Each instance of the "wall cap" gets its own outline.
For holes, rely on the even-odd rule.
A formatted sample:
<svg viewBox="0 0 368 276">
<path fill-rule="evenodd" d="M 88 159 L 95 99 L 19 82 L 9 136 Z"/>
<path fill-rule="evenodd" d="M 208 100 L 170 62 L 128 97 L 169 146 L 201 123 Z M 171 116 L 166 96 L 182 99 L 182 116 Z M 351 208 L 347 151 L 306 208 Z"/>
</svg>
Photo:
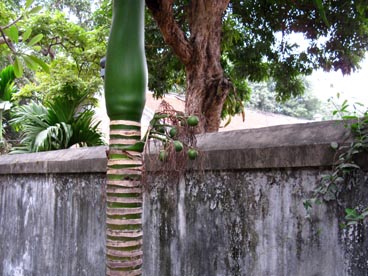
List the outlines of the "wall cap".
<svg viewBox="0 0 368 276">
<path fill-rule="evenodd" d="M 343 121 L 325 121 L 308 123 L 276 126 L 263 128 L 240 130 L 199 135 L 197 139 L 202 158 L 188 164 L 189 168 L 194 169 L 214 170 L 247 169 L 315 167 L 330 167 L 333 163 L 335 152 L 331 147 L 331 142 L 342 144 L 350 143 L 352 139 L 349 129 L 345 127 Z M 5 155 L 0 156 L 0 174 L 54 173 L 68 173 L 89 172 L 102 173 L 106 172 L 107 164 L 106 153 L 107 147 L 101 146 L 100 147 L 80 148 L 27 154 Z M 150 157 L 145 160 L 146 170 L 151 171 L 161 170 L 164 163 L 151 161 L 158 159 Z M 368 154 L 363 154 L 360 163 L 365 170 L 368 165 Z"/>
<path fill-rule="evenodd" d="M 106 153 L 107 147 L 103 146 L 97 147 L 87 147 L 43 152 L 24 154 L 0 155 L 0 174 L 10 174 L 53 173 L 74 173 L 99 172 L 103 173 L 106 172 L 107 162 Z"/>
</svg>

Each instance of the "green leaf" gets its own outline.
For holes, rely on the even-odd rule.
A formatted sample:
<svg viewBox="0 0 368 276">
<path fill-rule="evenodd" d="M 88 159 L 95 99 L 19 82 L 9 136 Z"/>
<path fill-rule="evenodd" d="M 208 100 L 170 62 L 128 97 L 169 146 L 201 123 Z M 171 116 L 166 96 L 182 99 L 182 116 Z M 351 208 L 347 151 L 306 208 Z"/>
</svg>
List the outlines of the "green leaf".
<svg viewBox="0 0 368 276">
<path fill-rule="evenodd" d="M 358 116 L 350 115 L 346 115 L 342 116 L 342 119 L 346 120 L 357 119 L 358 119 Z"/>
<path fill-rule="evenodd" d="M 29 28 L 22 34 L 23 41 L 26 41 L 30 36 L 32 32 L 32 30 L 33 29 Z"/>
<path fill-rule="evenodd" d="M 14 25 L 12 25 L 12 26 L 5 30 L 6 35 L 10 38 L 13 42 L 18 43 L 19 39 L 19 33 L 17 27 Z"/>
<path fill-rule="evenodd" d="M 40 41 L 43 37 L 43 34 L 39 34 L 35 36 L 34 36 L 27 45 L 28 46 L 30 47 L 34 45 Z"/>
<path fill-rule="evenodd" d="M 32 70 L 35 71 L 37 70 L 39 66 L 37 62 L 36 64 L 30 57 L 25 55 L 24 57 L 23 55 L 23 58 L 27 67 Z"/>
<path fill-rule="evenodd" d="M 33 62 L 37 63 L 46 73 L 50 73 L 50 69 L 48 65 L 45 62 L 38 58 L 34 56 L 29 56 L 29 58 L 31 58 Z"/>
<path fill-rule="evenodd" d="M 322 19 L 328 28 L 330 25 L 327 19 L 324 7 L 323 6 L 322 0 L 314 0 L 314 2 Z"/>
<path fill-rule="evenodd" d="M 14 63 L 14 73 L 17 78 L 20 78 L 23 74 L 23 68 L 22 64 L 18 58 L 19 57 L 16 57 Z"/>
<path fill-rule="evenodd" d="M 27 13 L 32 14 L 37 13 L 41 10 L 42 10 L 43 7 L 41 6 L 37 6 L 33 8 Z"/>
<path fill-rule="evenodd" d="M 26 8 L 27 9 L 31 6 L 34 1 L 35 0 L 27 0 L 26 3 L 25 9 Z"/>
<path fill-rule="evenodd" d="M 38 51 L 36 52 L 41 51 L 42 47 L 38 45 L 32 47 L 34 51 Z"/>
<path fill-rule="evenodd" d="M 312 208 L 312 204 L 310 200 L 304 200 L 303 203 L 305 209 L 307 210 L 311 208 Z"/>
</svg>

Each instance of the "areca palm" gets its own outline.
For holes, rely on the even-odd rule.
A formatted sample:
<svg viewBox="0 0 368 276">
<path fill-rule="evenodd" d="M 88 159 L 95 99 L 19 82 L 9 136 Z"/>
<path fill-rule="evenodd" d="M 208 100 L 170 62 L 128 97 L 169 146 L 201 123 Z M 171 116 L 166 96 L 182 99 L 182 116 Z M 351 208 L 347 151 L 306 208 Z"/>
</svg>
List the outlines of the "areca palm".
<svg viewBox="0 0 368 276">
<path fill-rule="evenodd" d="M 62 149 L 68 148 L 74 145 L 85 146 L 94 146 L 104 144 L 101 133 L 98 128 L 99 122 L 96 123 L 93 121 L 94 111 L 82 104 L 85 97 L 73 101 L 60 97 L 45 105 L 39 103 L 33 102 L 27 105 L 17 107 L 13 113 L 12 125 L 22 131 L 22 139 L 19 147 L 15 147 L 12 151 L 14 153 L 35 152 Z"/>
</svg>

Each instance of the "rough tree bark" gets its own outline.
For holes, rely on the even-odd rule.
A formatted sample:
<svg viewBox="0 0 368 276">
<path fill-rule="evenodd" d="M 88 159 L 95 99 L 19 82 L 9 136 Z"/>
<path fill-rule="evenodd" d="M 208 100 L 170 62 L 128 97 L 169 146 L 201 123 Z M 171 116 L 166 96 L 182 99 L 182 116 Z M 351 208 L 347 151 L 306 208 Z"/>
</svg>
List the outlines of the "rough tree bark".
<svg viewBox="0 0 368 276">
<path fill-rule="evenodd" d="M 196 114 L 201 118 L 201 122 L 198 128 L 199 132 L 217 132 L 220 125 L 220 117 L 223 105 L 231 87 L 229 80 L 225 76 L 220 63 L 221 53 L 221 47 L 222 17 L 229 3 L 229 0 L 194 0 L 190 1 L 186 10 L 190 32 L 190 37 L 187 37 L 175 20 L 173 13 L 173 6 L 174 0 L 146 0 L 146 3 L 159 27 L 166 43 L 172 48 L 174 52 L 185 66 L 186 76 L 186 97 L 185 112 L 188 114 Z"/>
</svg>

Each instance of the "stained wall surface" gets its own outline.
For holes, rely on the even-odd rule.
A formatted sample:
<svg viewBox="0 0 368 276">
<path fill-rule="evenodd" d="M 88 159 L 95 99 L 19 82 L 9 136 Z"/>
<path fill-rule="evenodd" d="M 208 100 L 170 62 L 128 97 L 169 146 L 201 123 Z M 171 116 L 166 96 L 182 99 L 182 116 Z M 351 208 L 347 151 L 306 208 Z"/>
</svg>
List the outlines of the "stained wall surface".
<svg viewBox="0 0 368 276">
<path fill-rule="evenodd" d="M 105 209 L 103 197 L 105 182 L 105 167 L 104 148 L 78 149 L 44 153 L 4 156 L 0 156 L 0 275 L 7 276 L 31 276 L 35 275 L 54 276 L 105 275 L 104 261 L 105 257 Z"/>
</svg>

